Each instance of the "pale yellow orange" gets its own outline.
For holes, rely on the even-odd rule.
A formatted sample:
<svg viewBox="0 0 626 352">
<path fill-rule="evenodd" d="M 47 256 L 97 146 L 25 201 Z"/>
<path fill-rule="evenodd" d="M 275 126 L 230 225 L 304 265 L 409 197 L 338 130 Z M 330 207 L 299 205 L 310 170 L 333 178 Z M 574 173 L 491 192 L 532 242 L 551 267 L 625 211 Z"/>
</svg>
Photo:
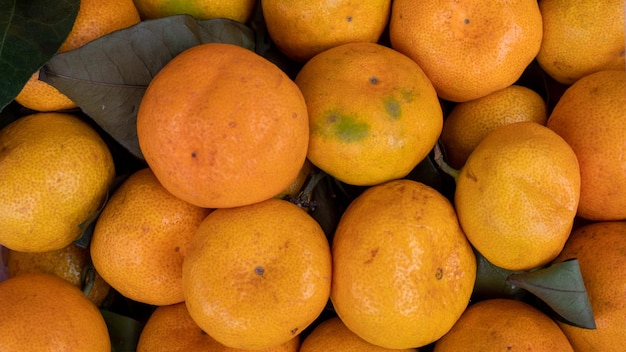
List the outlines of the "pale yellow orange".
<svg viewBox="0 0 626 352">
<path fill-rule="evenodd" d="M 36 111 L 43 112 L 68 110 L 77 108 L 77 105 L 69 98 L 54 87 L 44 81 L 39 80 L 39 71 L 35 71 L 29 79 L 20 92 L 15 98 L 15 101 L 27 108 Z"/>
<path fill-rule="evenodd" d="M 79 237 L 85 228 L 85 223 L 102 207 L 115 174 L 115 166 L 108 146 L 94 128 L 76 116 L 62 113 L 38 113 L 22 117 L 0 130 L 0 217 L 0 244 L 14 250 L 28 252 L 50 251 L 63 248 Z"/>
<path fill-rule="evenodd" d="M 84 248 L 72 243 L 67 246 L 58 250 L 42 252 L 21 252 L 10 250 L 8 252 L 7 265 L 9 277 L 12 277 L 29 273 L 47 273 L 56 275 L 66 280 L 83 291 L 83 292 L 96 306 L 100 306 L 107 297 L 110 291 L 110 285 L 100 276 L 92 265 L 89 252 L 89 248 Z"/>
<path fill-rule="evenodd" d="M 305 62 L 320 52 L 342 44 L 354 42 L 369 42 L 374 43 L 379 40 L 388 23 L 391 4 L 390 0 L 340 0 L 336 1 L 278 0 L 263 0 L 261 4 L 266 26 L 272 40 L 279 50 L 295 61 Z"/>
<path fill-rule="evenodd" d="M 542 44 L 537 56 L 537 61 L 544 71 L 558 82 L 568 85 L 589 74 L 603 70 L 622 70 L 625 66 L 625 5 L 624 0 L 581 0 L 577 1 L 557 0 L 540 0 L 539 5 L 543 20 L 543 37 Z"/>
<path fill-rule="evenodd" d="M 437 340 L 450 329 L 466 308 L 473 288 L 476 275 L 476 259 L 471 247 L 460 226 L 452 204 L 436 190 L 419 182 L 408 180 L 396 180 L 368 188 L 351 203 L 340 219 L 332 242 L 333 272 L 331 299 L 335 311 L 348 328 L 361 338 L 372 344 L 391 349 L 406 349 L 424 346 Z"/>
<path fill-rule="evenodd" d="M 515 122 L 526 121 L 533 121 L 545 125 L 547 120 L 547 109 L 546 102 L 535 90 L 519 85 L 512 85 L 506 88 L 492 93 L 486 96 L 462 103 L 456 104 L 445 119 L 440 139 L 445 149 L 448 164 L 454 168 L 460 169 L 474 149 L 485 136 L 499 126 Z"/>
<path fill-rule="evenodd" d="M 579 201 L 581 179 L 579 165 L 574 151 L 560 136 L 545 126 L 534 122 L 518 122 L 499 127 L 485 137 L 468 158 L 457 179 L 454 197 L 455 205 L 461 226 L 473 246 L 492 264 L 510 270 L 529 270 L 548 263 L 558 255 L 566 241 L 572 228 Z"/>
<path fill-rule="evenodd" d="M 89 42 L 114 31 L 126 28 L 139 23 L 140 19 L 139 14 L 132 0 L 81 0 L 79 10 L 72 29 L 58 51 L 60 53 L 79 48 Z M 54 87 L 45 82 L 37 80 L 40 72 L 36 71 L 32 76 L 15 99 L 20 104 L 32 110 L 45 112 L 72 109 L 77 107 L 74 102 Z"/>
<path fill-rule="evenodd" d="M 143 19 L 153 19 L 176 15 L 190 15 L 200 20 L 204 20 L 220 18 L 224 18 L 240 22 L 245 23 L 249 20 L 253 12 L 256 2 L 255 0 L 158 0 L 134 0 L 134 3 Z"/>
</svg>

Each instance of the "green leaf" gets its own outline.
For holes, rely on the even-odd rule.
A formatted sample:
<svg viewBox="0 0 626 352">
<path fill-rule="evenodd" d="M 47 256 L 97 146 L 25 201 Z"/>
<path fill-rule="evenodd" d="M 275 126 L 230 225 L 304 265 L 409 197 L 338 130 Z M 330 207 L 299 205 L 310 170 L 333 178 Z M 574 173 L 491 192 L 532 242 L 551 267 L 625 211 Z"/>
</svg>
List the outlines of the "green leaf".
<svg viewBox="0 0 626 352">
<path fill-rule="evenodd" d="M 567 322 L 578 327 L 590 329 L 596 329 L 595 321 L 590 303 L 577 260 L 572 258 L 571 260 L 553 264 L 550 266 L 535 271 L 513 274 L 508 277 L 506 281 L 510 284 L 524 289 L 530 292 L 547 304 L 551 309 Z"/>
<path fill-rule="evenodd" d="M 40 78 L 54 86 L 70 98 L 92 119 L 125 148 L 138 158 L 143 159 L 136 135 L 136 114 L 145 90 L 152 79 L 169 61 L 184 50 L 203 43 L 216 42 L 235 44 L 252 50 L 254 46 L 254 32 L 248 27 L 235 21 L 224 19 L 216 19 L 199 21 L 188 15 L 179 15 L 141 22 L 129 28 L 111 33 L 89 43 L 78 49 L 56 55 L 43 68 Z"/>
<path fill-rule="evenodd" d="M 477 273 L 471 300 L 480 300 L 497 298 L 522 299 L 526 296 L 527 292 L 509 283 L 507 280 L 510 276 L 521 272 L 504 269 L 495 265 L 490 262 L 481 254 L 475 250 L 477 265 Z"/>
<path fill-rule="evenodd" d="M 141 323 L 134 319 L 108 310 L 101 309 L 100 311 L 106 323 L 109 333 L 111 342 L 112 352 L 125 352 L 136 351 L 137 344 L 143 327 Z"/>
<path fill-rule="evenodd" d="M 45 64 L 58 50 L 71 30 L 78 12 L 80 0 L 0 0 L 0 75 L 3 83 L 0 87 L 0 111 L 4 109 L 19 93 L 32 74 Z"/>
</svg>

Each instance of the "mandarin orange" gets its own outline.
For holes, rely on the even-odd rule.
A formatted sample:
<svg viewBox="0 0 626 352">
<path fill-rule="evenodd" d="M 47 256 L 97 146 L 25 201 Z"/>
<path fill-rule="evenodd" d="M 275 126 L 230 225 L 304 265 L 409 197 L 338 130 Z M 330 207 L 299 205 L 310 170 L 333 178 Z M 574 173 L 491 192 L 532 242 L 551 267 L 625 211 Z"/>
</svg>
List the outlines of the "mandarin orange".
<svg viewBox="0 0 626 352">
<path fill-rule="evenodd" d="M 581 179 L 580 203 L 578 209 L 578 216 L 594 221 L 626 219 L 626 181 L 626 70 L 608 70 L 594 73 L 580 79 L 566 90 L 557 103 L 549 117 L 547 126 L 561 136 L 573 149 L 580 165 Z"/>
<path fill-rule="evenodd" d="M 469 301 L 476 275 L 476 257 L 459 224 L 452 204 L 436 190 L 419 182 L 408 180 L 395 180 L 368 188 L 351 203 L 340 219 L 332 242 L 333 272 L 331 298 L 335 311 L 349 329 L 369 343 L 390 349 L 403 349 L 421 347 L 436 341 L 450 329 L 465 309 Z"/>
<path fill-rule="evenodd" d="M 154 78 L 149 85 L 140 105 L 137 118 L 137 133 L 141 150 L 148 164 L 164 187 L 175 196 L 200 207 L 213 208 L 235 207 L 265 200 L 278 194 L 297 178 L 306 158 L 309 131 L 306 104 L 299 89 L 291 79 L 273 63 L 251 51 L 232 44 L 210 43 L 193 47 L 176 56 Z"/>
<path fill-rule="evenodd" d="M 129 27 L 140 22 L 140 16 L 132 0 L 81 0 L 79 10 L 72 29 L 58 51 L 60 53 L 76 49 L 87 43 L 114 31 Z M 37 111 L 56 111 L 77 108 L 76 104 L 54 87 L 43 81 L 39 81 L 39 73 L 37 70 L 32 76 L 15 99 L 20 104 L 27 108 Z"/>
<path fill-rule="evenodd" d="M 548 263 L 558 255 L 566 241 L 573 226 L 580 195 L 580 172 L 576 156 L 570 146 L 557 134 L 541 124 L 526 121 L 509 124 L 497 128 L 484 138 L 468 158 L 457 179 L 454 201 L 461 226 L 473 246 L 492 264 L 508 270 L 529 270 Z"/>
<path fill-rule="evenodd" d="M 245 350 L 233 348 L 222 345 L 201 329 L 190 316 L 185 303 L 178 303 L 173 305 L 161 306 L 156 308 L 147 321 L 140 335 L 137 347 L 137 352 L 248 352 L 251 350 Z M 260 352 L 298 352 L 299 342 L 299 336 L 297 336 L 280 345 L 256 351 Z"/>
<path fill-rule="evenodd" d="M 389 29 L 391 46 L 415 60 L 425 72 L 432 82 L 441 98 L 456 102 L 472 100 L 504 88 L 516 82 L 538 53 L 542 38 L 542 18 L 536 0 L 501 1 L 497 0 L 425 0 L 421 1 L 403 0 L 393 0 Z"/>
<path fill-rule="evenodd" d="M 449 332 L 436 342 L 433 352 L 479 351 L 484 352 L 515 351 L 575 352 L 568 340 L 555 321 L 538 309 L 525 302 L 509 299 L 487 299 L 469 306 Z"/>
<path fill-rule="evenodd" d="M 335 316 L 319 323 L 302 342 L 299 352 L 416 352 L 416 348 L 398 349 L 389 349 L 372 344 L 362 339 L 344 325 L 340 318 Z"/>
<path fill-rule="evenodd" d="M 440 139 L 445 149 L 448 163 L 454 168 L 460 169 L 474 149 L 487 134 L 500 126 L 514 122 L 527 121 L 533 121 L 545 125 L 547 120 L 547 104 L 540 95 L 532 89 L 518 85 L 512 85 L 503 89 L 473 100 L 456 104 L 445 119 Z"/>
<path fill-rule="evenodd" d="M 265 23 L 270 36 L 279 50 L 295 61 L 305 62 L 320 52 L 342 44 L 353 42 L 369 42 L 374 43 L 378 41 L 387 25 L 391 4 L 390 0 L 357 0 L 315 1 L 301 0 L 297 1 L 289 0 L 263 0 L 261 4 Z"/>
<path fill-rule="evenodd" d="M 152 0 L 133 0 L 143 20 L 144 19 L 153 19 L 176 15 L 181 15 L 185 14 L 190 15 L 200 20 L 204 20 L 220 18 L 224 18 L 243 23 L 247 22 L 250 18 L 253 12 L 256 0 Z"/>
<path fill-rule="evenodd" d="M 197 228 L 210 211 L 193 205 L 175 197 L 163 188 L 150 169 L 144 167 L 127 178 L 112 195 L 96 222 L 90 245 L 92 261 L 98 272 L 110 285 L 127 298 L 144 303 L 155 305 L 165 305 L 178 303 L 184 300 L 182 284 L 182 267 L 184 258 Z"/>
<path fill-rule="evenodd" d="M 85 229 L 85 225 L 100 210 L 115 176 L 115 166 L 109 147 L 94 128 L 78 117 L 70 114 L 50 112 L 33 114 L 22 117 L 0 130 L 0 205 L 0 244 L 17 251 L 32 252 L 50 251 L 63 248 L 78 238 Z"/>
<path fill-rule="evenodd" d="M 89 248 L 84 248 L 74 243 L 72 243 L 67 246 L 57 250 L 42 252 L 28 252 L 8 251 L 7 265 L 9 277 L 12 277 L 29 273 L 47 273 L 56 275 L 66 280 L 83 291 L 83 292 L 96 306 L 100 306 L 108 296 L 110 291 L 110 286 L 98 273 L 92 265 Z"/>
<path fill-rule="evenodd" d="M 97 307 L 77 288 L 65 280 L 53 274 L 31 273 L 14 277 L 0 283 L 0 325 L 2 333 L 0 337 L 0 350 L 4 352 L 47 351 L 78 351 L 111 352 L 110 338 L 105 321 Z"/>
<path fill-rule="evenodd" d="M 348 43 L 327 50 L 310 59 L 300 71 L 295 80 L 304 95 L 308 110 L 310 129 L 308 159 L 318 167 L 342 182 L 354 185 L 373 185 L 404 177 L 429 154 L 440 135 L 443 123 L 443 114 L 437 95 L 431 83 L 419 66 L 405 55 L 382 45 L 373 43 Z"/>
<path fill-rule="evenodd" d="M 581 273 L 590 301 L 596 325 L 596 329 L 584 329 L 569 324 L 559 323 L 562 329 L 576 351 L 620 352 L 626 344 L 626 336 L 624 332 L 626 328 L 626 269 L 624 265 L 626 258 L 626 221 L 602 221 L 588 224 L 578 228 L 572 232 L 563 250 L 555 260 L 555 263 L 574 258 L 578 260 Z"/>
<path fill-rule="evenodd" d="M 603 70 L 615 70 L 624 69 L 625 61 L 625 5 L 624 0 L 581 0 L 577 1 L 559 0 L 542 0 L 538 2 L 543 20 L 543 38 L 540 50 L 537 55 L 537 61 L 544 71 L 558 82 L 568 85 L 589 74 Z"/>
<path fill-rule="evenodd" d="M 262 349 L 280 345 L 297 336 L 319 316 L 328 302 L 331 282 L 331 255 L 328 242 L 320 225 L 304 210 L 290 202 L 273 198 L 264 201 L 240 207 L 216 209 L 200 224 L 183 264 L 183 285 L 186 305 L 193 320 L 206 332 L 219 342 L 230 347 L 242 349 Z"/>
</svg>

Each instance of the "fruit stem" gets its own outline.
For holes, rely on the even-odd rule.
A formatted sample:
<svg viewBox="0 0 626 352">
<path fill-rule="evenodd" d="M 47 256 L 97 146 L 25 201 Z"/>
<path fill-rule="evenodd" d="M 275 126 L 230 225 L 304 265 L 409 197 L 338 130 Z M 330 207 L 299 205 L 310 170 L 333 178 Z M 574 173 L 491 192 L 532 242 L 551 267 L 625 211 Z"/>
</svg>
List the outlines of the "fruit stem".
<svg viewBox="0 0 626 352">
<path fill-rule="evenodd" d="M 443 153 L 439 143 L 436 143 L 434 147 L 434 160 L 440 169 L 445 173 L 452 177 L 456 182 L 460 173 L 460 170 L 455 169 L 445 162 Z"/>
<path fill-rule="evenodd" d="M 311 171 L 303 189 L 296 197 L 289 197 L 286 199 L 302 208 L 308 211 L 314 211 L 317 205 L 316 202 L 311 200 L 312 194 L 315 188 L 319 183 L 327 174 L 324 172 L 314 167 Z"/>
</svg>

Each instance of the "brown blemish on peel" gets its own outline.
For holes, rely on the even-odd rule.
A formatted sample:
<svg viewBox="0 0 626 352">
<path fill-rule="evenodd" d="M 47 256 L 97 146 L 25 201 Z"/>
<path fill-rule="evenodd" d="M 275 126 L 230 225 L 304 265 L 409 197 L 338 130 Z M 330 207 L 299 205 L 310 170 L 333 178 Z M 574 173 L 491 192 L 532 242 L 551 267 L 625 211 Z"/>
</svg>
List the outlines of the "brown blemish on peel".
<svg viewBox="0 0 626 352">
<path fill-rule="evenodd" d="M 370 258 L 365 261 L 364 264 L 368 264 L 371 263 L 376 256 L 379 250 L 379 248 L 375 248 L 370 251 Z"/>
<path fill-rule="evenodd" d="M 443 277 L 443 269 L 440 267 L 438 267 L 436 271 L 435 276 L 437 280 L 441 280 Z"/>
</svg>

